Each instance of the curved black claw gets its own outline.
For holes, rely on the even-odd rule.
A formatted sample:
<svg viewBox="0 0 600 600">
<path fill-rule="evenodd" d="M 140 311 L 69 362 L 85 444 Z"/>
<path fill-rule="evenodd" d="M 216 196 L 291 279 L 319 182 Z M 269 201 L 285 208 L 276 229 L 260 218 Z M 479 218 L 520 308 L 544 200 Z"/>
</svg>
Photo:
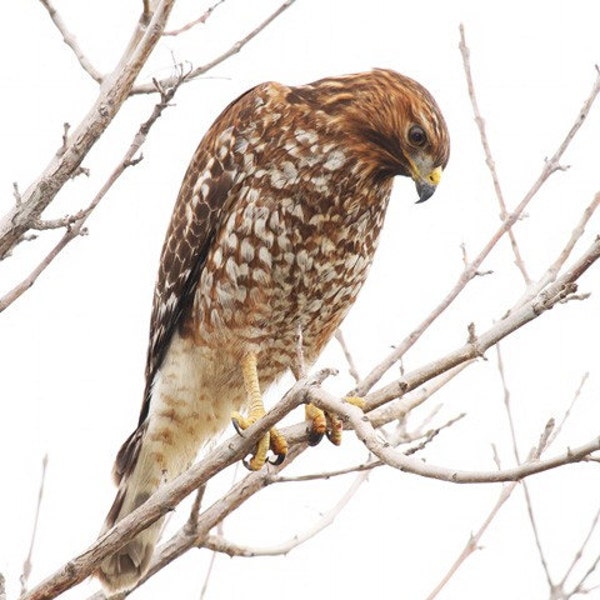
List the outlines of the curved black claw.
<svg viewBox="0 0 600 600">
<path fill-rule="evenodd" d="M 286 456 L 286 454 L 275 454 L 275 458 L 273 459 L 269 459 L 269 463 L 275 466 L 281 465 L 284 461 Z"/>
<path fill-rule="evenodd" d="M 232 424 L 238 435 L 243 438 L 245 437 L 244 432 L 244 430 L 239 423 L 235 417 L 231 419 L 232 423 Z"/>
<path fill-rule="evenodd" d="M 308 432 L 308 439 L 307 441 L 309 446 L 315 446 L 319 444 L 323 438 L 324 436 L 324 432 L 318 432 L 311 428 Z"/>
<path fill-rule="evenodd" d="M 251 466 L 250 463 L 250 462 L 247 458 L 243 458 L 245 459 L 242 459 L 242 463 L 246 469 L 250 471 L 254 471 Z"/>
</svg>

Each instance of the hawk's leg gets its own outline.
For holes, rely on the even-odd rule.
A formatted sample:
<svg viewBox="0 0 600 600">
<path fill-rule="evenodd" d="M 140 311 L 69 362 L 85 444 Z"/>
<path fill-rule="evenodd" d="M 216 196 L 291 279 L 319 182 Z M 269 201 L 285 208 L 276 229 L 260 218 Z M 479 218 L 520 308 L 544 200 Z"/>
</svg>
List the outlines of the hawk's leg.
<svg viewBox="0 0 600 600">
<path fill-rule="evenodd" d="M 260 389 L 257 367 L 257 361 L 256 354 L 251 352 L 245 355 L 241 362 L 245 390 L 249 403 L 249 410 L 247 418 L 237 412 L 233 412 L 232 419 L 234 426 L 238 432 L 245 430 L 265 415 L 265 410 Z M 267 453 L 270 448 L 276 456 L 274 464 L 280 464 L 284 459 L 288 449 L 286 439 L 273 427 L 259 441 L 251 460 L 245 463 L 250 470 L 259 470 L 265 464 Z"/>
<path fill-rule="evenodd" d="M 333 445 L 340 445 L 342 440 L 343 423 L 338 416 L 330 412 L 324 411 L 313 404 L 309 403 L 305 407 L 306 420 L 311 423 L 309 431 L 308 442 L 311 446 L 317 445 L 325 435 Z M 344 400 L 362 409 L 365 403 L 363 399 L 357 396 L 348 396 Z"/>
</svg>

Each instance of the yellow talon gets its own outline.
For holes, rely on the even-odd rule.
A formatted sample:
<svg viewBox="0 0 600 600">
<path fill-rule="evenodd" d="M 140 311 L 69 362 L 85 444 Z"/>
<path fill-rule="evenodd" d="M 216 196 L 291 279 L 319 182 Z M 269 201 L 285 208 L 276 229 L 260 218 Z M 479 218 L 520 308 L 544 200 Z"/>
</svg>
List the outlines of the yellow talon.
<svg viewBox="0 0 600 600">
<path fill-rule="evenodd" d="M 277 465 L 281 464 L 285 458 L 288 452 L 288 446 L 287 442 L 285 438 L 276 428 L 272 428 L 269 433 L 270 433 L 270 444 L 269 444 L 271 451 L 276 457 L 274 460 L 270 460 L 272 464 Z"/>
<path fill-rule="evenodd" d="M 305 414 L 306 420 L 310 422 L 310 427 L 308 431 L 308 444 L 311 446 L 316 446 L 327 432 L 327 421 L 325 412 L 311 403 L 305 404 Z"/>
<path fill-rule="evenodd" d="M 308 444 L 312 446 L 317 445 L 325 434 L 333 445 L 340 445 L 341 443 L 343 426 L 340 420 L 335 414 L 323 411 L 310 402 L 305 408 L 306 420 L 311 422 L 308 438 Z"/>
<path fill-rule="evenodd" d="M 266 414 L 260 389 L 257 368 L 256 353 L 248 353 L 243 358 L 241 362 L 244 384 L 249 403 L 249 412 L 246 418 L 238 412 L 232 413 L 232 421 L 236 430 L 240 433 L 255 423 Z M 268 450 L 271 449 L 276 456 L 273 464 L 281 464 L 287 454 L 288 448 L 286 439 L 273 427 L 258 442 L 252 458 L 248 461 L 244 461 L 245 466 L 254 471 L 261 469 L 266 461 Z"/>
<path fill-rule="evenodd" d="M 333 413 L 325 412 L 311 404 L 306 405 L 306 419 L 312 421 L 312 426 L 309 432 L 309 437 L 308 441 L 309 445 L 316 445 L 322 438 L 325 433 L 330 442 L 335 445 L 341 445 L 343 429 L 343 424 L 339 417 Z M 364 410 L 366 403 L 363 398 L 356 396 L 347 396 L 345 401 Z"/>
<path fill-rule="evenodd" d="M 326 413 L 328 421 L 328 428 L 327 437 L 331 443 L 337 446 L 341 445 L 342 440 L 343 426 L 342 422 L 338 416 L 334 414 L 330 413 Z"/>
</svg>

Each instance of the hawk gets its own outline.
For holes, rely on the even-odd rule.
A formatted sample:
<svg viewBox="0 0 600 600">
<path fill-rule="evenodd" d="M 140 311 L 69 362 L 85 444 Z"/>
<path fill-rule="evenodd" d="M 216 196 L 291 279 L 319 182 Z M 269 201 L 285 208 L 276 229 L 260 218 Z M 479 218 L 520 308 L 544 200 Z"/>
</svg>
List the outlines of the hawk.
<svg viewBox="0 0 600 600">
<path fill-rule="evenodd" d="M 232 417 L 239 430 L 263 416 L 262 392 L 289 368 L 297 375 L 297 334 L 301 332 L 305 361 L 313 362 L 352 306 L 372 263 L 395 175 L 412 177 L 421 203 L 433 195 L 449 156 L 449 137 L 444 119 L 432 95 L 416 81 L 390 70 L 377 69 L 370 72 L 327 78 L 296 88 L 268 81 L 251 89 L 227 106 L 202 139 L 184 176 L 163 247 L 153 301 L 144 397 L 138 426 L 119 451 L 113 473 L 119 489 L 106 520 L 104 531 L 142 504 L 158 487 L 187 469 L 201 447 L 220 433 Z M 158 521 L 102 563 L 97 574 L 107 589 L 114 591 L 133 587 L 146 570 L 162 526 Z M 269 446 L 280 461 L 286 453 L 285 440 L 273 429 L 260 442 L 248 466 L 256 470 L 264 464 Z M 236 412 L 249 406 L 247 419 Z"/>
</svg>

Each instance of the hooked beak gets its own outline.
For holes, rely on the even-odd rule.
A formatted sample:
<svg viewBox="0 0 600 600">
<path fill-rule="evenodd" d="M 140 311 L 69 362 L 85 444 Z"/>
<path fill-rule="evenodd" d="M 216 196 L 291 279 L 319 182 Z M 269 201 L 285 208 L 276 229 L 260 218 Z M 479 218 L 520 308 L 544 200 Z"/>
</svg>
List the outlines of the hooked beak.
<svg viewBox="0 0 600 600">
<path fill-rule="evenodd" d="M 416 170 L 415 176 L 413 176 L 419 198 L 418 203 L 426 202 L 434 193 L 438 184 L 441 179 L 442 172 L 442 168 L 438 166 L 424 176 Z"/>
</svg>

